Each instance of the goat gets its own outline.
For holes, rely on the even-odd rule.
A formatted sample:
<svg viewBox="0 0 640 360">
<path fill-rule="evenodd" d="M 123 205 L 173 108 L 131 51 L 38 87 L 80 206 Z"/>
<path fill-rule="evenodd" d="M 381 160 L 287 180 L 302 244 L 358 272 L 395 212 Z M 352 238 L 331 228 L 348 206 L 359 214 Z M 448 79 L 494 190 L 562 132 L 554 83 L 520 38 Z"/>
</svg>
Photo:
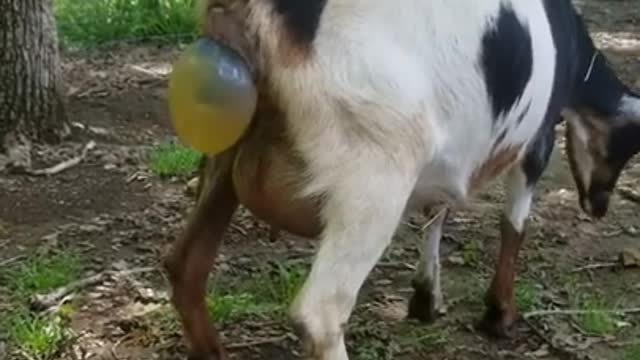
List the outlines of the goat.
<svg viewBox="0 0 640 360">
<path fill-rule="evenodd" d="M 517 317 L 513 288 L 517 255 L 525 235 L 534 190 L 547 164 L 555 143 L 555 125 L 566 120 L 568 154 L 582 209 L 596 219 L 606 215 L 612 190 L 629 159 L 640 151 L 640 96 L 624 85 L 592 42 L 583 20 L 569 0 L 409 0 L 397 2 L 382 0 L 203 0 L 203 36 L 235 49 L 254 72 L 259 97 L 251 127 L 241 139 L 222 153 L 206 158 L 198 201 L 185 232 L 166 261 L 173 291 L 172 300 L 180 315 L 193 359 L 222 359 L 226 356 L 215 329 L 209 324 L 204 304 L 205 284 L 223 233 L 239 203 L 244 205 L 260 218 L 284 231 L 319 239 L 320 244 L 309 275 L 291 307 L 290 316 L 305 345 L 305 357 L 318 360 L 348 360 L 343 332 L 362 284 L 388 245 L 403 216 L 426 208 L 439 210 L 422 243 L 408 315 L 431 323 L 444 305 L 440 284 L 439 245 L 447 213 L 504 174 L 509 195 L 501 222 L 501 246 L 494 277 L 487 291 L 483 327 L 489 334 L 506 335 Z"/>
</svg>

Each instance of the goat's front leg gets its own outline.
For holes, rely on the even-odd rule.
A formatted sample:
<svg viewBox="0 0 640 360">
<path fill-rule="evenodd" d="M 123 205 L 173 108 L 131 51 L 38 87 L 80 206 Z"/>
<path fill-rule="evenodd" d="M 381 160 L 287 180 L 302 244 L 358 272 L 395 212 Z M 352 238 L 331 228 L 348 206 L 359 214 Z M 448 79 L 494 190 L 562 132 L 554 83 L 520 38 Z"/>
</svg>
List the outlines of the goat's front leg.
<svg viewBox="0 0 640 360">
<path fill-rule="evenodd" d="M 444 312 L 444 302 L 441 288 L 440 271 L 440 262 L 439 253 L 443 227 L 449 212 L 449 209 L 443 209 L 436 216 L 428 227 L 425 236 L 422 240 L 419 248 L 420 252 L 420 260 L 412 284 L 414 289 L 414 293 L 409 304 L 408 317 L 416 319 L 426 323 L 431 323 L 440 315 Z"/>
<path fill-rule="evenodd" d="M 517 257 L 526 233 L 526 224 L 530 212 L 534 190 L 548 164 L 554 147 L 555 131 L 553 125 L 541 129 L 534 143 L 530 144 L 528 151 L 521 163 L 511 169 L 507 179 L 507 189 L 508 195 L 505 213 L 501 220 L 501 243 L 499 257 L 492 282 L 486 295 L 485 301 L 487 308 L 481 326 L 489 335 L 501 337 L 509 337 L 511 329 L 517 318 L 517 311 L 514 296 L 514 285 Z"/>
<path fill-rule="evenodd" d="M 307 358 L 315 360 L 348 360 L 344 339 L 344 328 L 355 304 L 357 295 L 367 276 L 391 241 L 394 232 L 402 216 L 405 205 L 415 181 L 414 174 L 394 168 L 395 164 L 366 157 L 366 161 L 359 159 L 349 159 L 333 166 L 341 169 L 327 169 L 340 175 L 325 192 L 325 200 L 322 211 L 325 226 L 318 252 L 310 273 L 291 308 L 292 321 L 301 335 Z"/>
<path fill-rule="evenodd" d="M 190 346 L 190 359 L 205 360 L 225 360 L 225 354 L 215 328 L 209 323 L 205 300 L 207 280 L 222 241 L 222 237 L 238 205 L 231 179 L 232 162 L 234 153 L 225 153 L 214 159 L 208 159 L 200 178 L 200 185 L 198 202 L 184 233 L 175 244 L 172 252 L 165 262 L 172 289 L 172 301 L 181 319 L 186 339 Z"/>
<path fill-rule="evenodd" d="M 487 307 L 481 326 L 489 335 L 501 337 L 508 336 L 511 328 L 517 318 L 517 311 L 514 296 L 514 284 L 518 254 L 526 233 L 526 221 L 530 211 L 534 186 L 527 185 L 527 177 L 520 167 L 515 167 L 509 175 L 508 186 L 509 194 L 506 211 L 501 220 L 501 241 L 498 261 L 496 267 L 494 276 L 486 296 L 485 301 Z"/>
</svg>

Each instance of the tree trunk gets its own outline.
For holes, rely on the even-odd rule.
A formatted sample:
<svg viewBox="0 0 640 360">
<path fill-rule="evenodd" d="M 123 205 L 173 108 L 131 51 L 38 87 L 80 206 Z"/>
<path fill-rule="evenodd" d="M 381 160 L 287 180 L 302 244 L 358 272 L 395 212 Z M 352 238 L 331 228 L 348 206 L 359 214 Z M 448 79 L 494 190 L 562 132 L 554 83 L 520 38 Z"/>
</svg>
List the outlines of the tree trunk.
<svg viewBox="0 0 640 360">
<path fill-rule="evenodd" d="M 17 166 L 30 167 L 30 147 L 31 141 L 57 142 L 68 131 L 61 80 L 57 32 L 53 15 L 53 0 L 0 0 L 0 154 L 5 154 L 5 162 L 11 162 Z M 0 159 L 0 170 L 3 168 L 2 159 Z"/>
</svg>

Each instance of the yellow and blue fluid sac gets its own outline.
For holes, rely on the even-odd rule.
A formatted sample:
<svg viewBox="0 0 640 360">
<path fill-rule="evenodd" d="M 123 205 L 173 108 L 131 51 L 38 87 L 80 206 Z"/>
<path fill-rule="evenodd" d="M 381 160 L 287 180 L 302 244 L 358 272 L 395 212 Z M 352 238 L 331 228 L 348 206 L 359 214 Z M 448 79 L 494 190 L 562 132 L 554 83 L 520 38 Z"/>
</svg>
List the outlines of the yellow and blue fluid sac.
<svg viewBox="0 0 640 360">
<path fill-rule="evenodd" d="M 222 152 L 238 141 L 248 127 L 255 111 L 257 100 L 257 91 L 247 65 L 239 55 L 229 48 L 213 40 L 202 38 L 189 46 L 175 63 L 169 78 L 169 111 L 174 129 L 181 142 L 202 153 L 215 154 Z"/>
</svg>

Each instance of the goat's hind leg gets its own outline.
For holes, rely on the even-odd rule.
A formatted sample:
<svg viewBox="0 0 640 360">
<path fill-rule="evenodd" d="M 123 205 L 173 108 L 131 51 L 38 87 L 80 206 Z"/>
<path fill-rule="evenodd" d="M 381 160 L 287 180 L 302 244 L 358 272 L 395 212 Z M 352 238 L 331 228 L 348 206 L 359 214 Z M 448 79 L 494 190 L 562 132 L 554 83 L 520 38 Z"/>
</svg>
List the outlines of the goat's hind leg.
<svg viewBox="0 0 640 360">
<path fill-rule="evenodd" d="M 411 175 L 397 171 L 390 170 L 392 164 L 375 164 L 379 159 L 369 159 L 366 167 L 362 167 L 360 159 L 349 159 L 348 164 L 342 163 L 345 170 L 340 174 L 350 174 L 343 177 L 327 191 L 323 212 L 325 227 L 321 240 L 321 244 L 309 275 L 295 300 L 291 310 L 292 320 L 301 334 L 309 358 L 316 360 L 348 360 L 344 340 L 344 328 L 355 304 L 357 295 L 363 283 L 371 270 L 388 245 L 403 213 L 405 205 L 414 183 Z"/>
<path fill-rule="evenodd" d="M 431 323 L 435 321 L 437 317 L 445 311 L 443 296 L 441 288 L 440 269 L 440 259 L 439 254 L 443 228 L 445 222 L 450 210 L 445 208 L 439 211 L 431 221 L 424 236 L 421 240 L 419 248 L 420 252 L 420 259 L 415 276 L 412 281 L 412 285 L 414 289 L 414 293 L 409 303 L 408 313 L 408 317 L 418 320 L 425 323 Z"/>
<path fill-rule="evenodd" d="M 172 252 L 165 261 L 165 267 L 168 273 L 172 289 L 172 302 L 181 319 L 186 339 L 190 346 L 190 359 L 205 360 L 221 360 L 226 357 L 216 330 L 209 322 L 205 304 L 206 286 L 209 273 L 213 265 L 222 241 L 222 237 L 239 203 L 232 184 L 231 175 L 235 154 L 235 150 L 230 150 L 213 158 L 207 158 L 200 171 L 197 203 L 184 232 L 175 244 Z"/>
</svg>

